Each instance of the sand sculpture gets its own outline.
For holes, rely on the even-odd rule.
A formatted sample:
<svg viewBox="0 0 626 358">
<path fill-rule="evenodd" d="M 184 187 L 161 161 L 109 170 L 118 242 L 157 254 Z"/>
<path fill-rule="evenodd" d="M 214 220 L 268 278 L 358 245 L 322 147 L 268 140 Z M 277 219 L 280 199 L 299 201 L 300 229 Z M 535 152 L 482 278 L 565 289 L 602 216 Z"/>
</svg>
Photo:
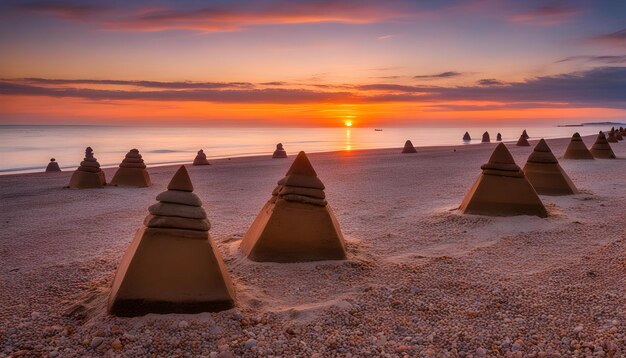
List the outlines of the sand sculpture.
<svg viewBox="0 0 626 358">
<path fill-rule="evenodd" d="M 497 134 L 496 140 L 498 141 L 502 141 L 502 137 L 501 133 L 497 133 Z"/>
<path fill-rule="evenodd" d="M 197 153 L 197 155 L 194 160 L 192 164 L 192 165 L 196 166 L 205 165 L 210 165 L 210 164 L 207 159 L 207 157 L 202 148 Z"/>
<path fill-rule="evenodd" d="M 621 131 L 617 130 L 615 132 L 615 137 L 618 141 L 622 141 L 623 139 L 623 135 Z"/>
<path fill-rule="evenodd" d="M 283 147 L 282 143 L 278 143 L 276 146 L 276 150 L 274 152 L 272 156 L 272 158 L 288 158 L 287 154 L 284 148 Z"/>
<path fill-rule="evenodd" d="M 152 183 L 141 155 L 137 149 L 131 149 L 125 156 L 113 178 L 109 184 L 117 186 L 146 187 L 150 186 Z"/>
<path fill-rule="evenodd" d="M 571 180 L 561 167 L 544 139 L 541 139 L 532 152 L 527 161 L 523 170 L 528 180 L 532 185 L 538 194 L 549 195 L 568 195 L 579 193 Z"/>
<path fill-rule="evenodd" d="M 488 132 L 487 131 L 483 133 L 481 142 L 484 143 L 489 143 L 490 141 L 490 137 Z"/>
<path fill-rule="evenodd" d="M 496 216 L 535 215 L 541 217 L 547 217 L 547 212 L 537 193 L 525 176 L 523 171 L 516 165 L 512 156 L 504 144 L 500 143 L 496 148 L 487 163 L 481 166 L 482 172 L 461 204 L 460 209 L 462 213 Z"/>
<path fill-rule="evenodd" d="M 466 131 L 463 137 L 463 141 L 471 141 L 471 137 L 469 133 L 467 132 Z"/>
<path fill-rule="evenodd" d="M 407 140 L 402 150 L 402 153 L 417 153 L 417 151 L 410 140 Z"/>
<path fill-rule="evenodd" d="M 586 146 L 578 132 L 576 132 L 572 137 L 563 157 L 565 159 L 578 159 L 593 160 L 594 158 L 590 151 Z"/>
<path fill-rule="evenodd" d="M 522 134 L 519 139 L 517 143 L 515 144 L 518 146 L 530 146 L 529 141 L 528 143 L 527 137 L 526 137 Z"/>
<path fill-rule="evenodd" d="M 61 170 L 58 163 L 56 162 L 55 158 L 51 158 L 50 161 L 47 166 L 45 172 L 60 172 Z"/>
<path fill-rule="evenodd" d="M 608 132 L 607 141 L 609 143 L 618 143 L 618 141 L 616 137 L 615 136 L 615 132 L 614 128 Z"/>
<path fill-rule="evenodd" d="M 94 155 L 91 147 L 87 147 L 85 151 L 85 158 L 80 164 L 79 168 L 74 172 L 70 180 L 69 188 L 81 189 L 84 188 L 96 188 L 103 187 L 106 183 L 104 172 L 101 170 L 100 165 Z"/>
<path fill-rule="evenodd" d="M 522 135 L 523 136 L 527 139 L 531 138 L 528 136 L 530 135 L 528 135 L 526 130 L 523 130 Z"/>
<path fill-rule="evenodd" d="M 136 316 L 151 313 L 192 313 L 222 310 L 232 308 L 234 304 L 234 290 L 228 273 L 225 267 L 219 251 L 211 239 L 209 233 L 210 225 L 200 200 L 193 192 L 193 186 L 184 166 L 181 166 L 171 180 L 166 191 L 157 196 L 158 203 L 149 207 L 149 214 L 144 221 L 145 226 L 138 230 L 133 240 L 124 255 L 116 273 L 108 302 L 108 309 L 111 314 L 122 316 Z"/>
<path fill-rule="evenodd" d="M 616 157 L 610 146 L 604 133 L 603 132 L 599 132 L 598 136 L 595 143 L 592 146 L 590 151 L 594 158 L 605 159 L 615 159 Z"/>
<path fill-rule="evenodd" d="M 245 255 L 253 261 L 290 262 L 298 262 L 322 260 L 341 260 L 346 258 L 345 243 L 337 221 L 331 208 L 325 198 L 324 185 L 320 180 L 304 152 L 300 152 L 288 171 L 285 177 L 280 180 L 272 193 L 272 198 L 267 202 L 258 215 L 242 240 L 241 247 Z"/>
</svg>

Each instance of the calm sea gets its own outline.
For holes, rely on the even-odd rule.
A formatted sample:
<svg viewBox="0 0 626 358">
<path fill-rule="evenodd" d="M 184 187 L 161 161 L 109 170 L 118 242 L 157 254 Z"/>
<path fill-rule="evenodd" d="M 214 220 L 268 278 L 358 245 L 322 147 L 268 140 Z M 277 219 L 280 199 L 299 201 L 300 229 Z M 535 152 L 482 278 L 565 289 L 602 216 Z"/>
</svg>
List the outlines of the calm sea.
<svg viewBox="0 0 626 358">
<path fill-rule="evenodd" d="M 548 138 L 569 137 L 577 130 L 582 136 L 610 129 L 610 125 L 587 125 L 580 127 L 537 126 L 515 127 L 467 127 L 463 128 L 447 127 L 385 128 L 381 131 L 376 131 L 372 128 L 214 128 L 201 127 L 123 127 L 101 126 L 25 126 L 5 125 L 0 127 L 0 174 L 42 171 L 53 156 L 64 170 L 76 168 L 84 156 L 84 147 L 91 146 L 102 167 L 117 166 L 130 148 L 138 148 L 148 166 L 191 162 L 201 147 L 209 158 L 217 158 L 262 155 L 271 155 L 277 143 L 282 142 L 289 155 L 301 150 L 313 152 L 402 147 L 406 139 L 410 139 L 415 146 L 437 146 L 462 144 L 462 136 L 467 129 L 474 140 L 469 145 L 480 143 L 481 134 L 487 129 L 493 141 L 499 131 L 505 141 L 517 140 L 522 130 L 526 129 L 532 138 Z"/>
</svg>

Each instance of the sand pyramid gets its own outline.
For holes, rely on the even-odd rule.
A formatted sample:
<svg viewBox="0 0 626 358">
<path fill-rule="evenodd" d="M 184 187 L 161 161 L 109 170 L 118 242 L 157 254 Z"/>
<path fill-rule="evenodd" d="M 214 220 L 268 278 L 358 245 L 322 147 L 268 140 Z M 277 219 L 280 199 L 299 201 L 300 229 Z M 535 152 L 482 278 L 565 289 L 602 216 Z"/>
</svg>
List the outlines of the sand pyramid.
<svg viewBox="0 0 626 358">
<path fill-rule="evenodd" d="M 490 137 L 488 132 L 486 132 L 488 131 L 484 132 L 482 136 L 482 141 L 480 142 L 485 143 L 489 143 L 490 141 Z"/>
<path fill-rule="evenodd" d="M 45 172 L 60 172 L 61 170 L 58 163 L 56 162 L 55 158 L 51 158 L 50 161 L 47 166 Z"/>
<path fill-rule="evenodd" d="M 607 141 L 606 137 L 603 132 L 600 131 L 595 143 L 592 146 L 590 151 L 594 158 L 605 159 L 615 159 L 616 157 L 612 149 Z"/>
<path fill-rule="evenodd" d="M 346 258 L 345 243 L 337 221 L 332 210 L 325 199 L 324 185 L 318 178 L 305 153 L 300 152 L 288 171 L 285 177 L 279 181 L 272 194 L 272 198 L 266 203 L 242 240 L 241 247 L 246 256 L 250 259 L 256 261 L 287 262 L 297 262 L 323 260 L 341 260 Z"/>
<path fill-rule="evenodd" d="M 583 141 L 579 133 L 576 132 L 572 137 L 563 157 L 565 159 L 579 159 L 592 160 L 595 159 Z"/>
<path fill-rule="evenodd" d="M 207 157 L 202 148 L 197 153 L 197 155 L 194 160 L 192 164 L 192 165 L 196 166 L 205 165 L 210 165 L 210 164 L 207 159 Z"/>
<path fill-rule="evenodd" d="M 93 151 L 91 147 L 87 147 L 85 151 L 85 158 L 80 164 L 79 168 L 74 172 L 70 180 L 69 188 L 96 188 L 103 187 L 106 183 L 104 172 L 100 169 L 100 165 L 97 161 L 93 154 Z"/>
<path fill-rule="evenodd" d="M 193 313 L 228 309 L 234 306 L 234 292 L 232 284 L 219 252 L 209 235 L 210 226 L 200 200 L 193 192 L 193 187 L 185 167 L 181 166 L 168 185 L 168 190 L 157 196 L 158 203 L 149 207 L 149 214 L 144 221 L 145 226 L 139 229 L 122 259 L 115 276 L 108 303 L 108 309 L 110 313 L 121 316 L 136 316 L 151 313 Z"/>
<path fill-rule="evenodd" d="M 274 152 L 272 156 L 272 158 L 288 158 L 287 154 L 283 147 L 282 143 L 278 143 L 276 146 L 276 150 Z"/>
<path fill-rule="evenodd" d="M 410 140 L 407 140 L 402 150 L 402 153 L 417 153 L 416 149 L 415 148 Z"/>
<path fill-rule="evenodd" d="M 530 135 L 528 135 L 526 130 L 523 130 L 522 135 L 523 136 L 527 139 L 531 138 L 528 136 Z"/>
<path fill-rule="evenodd" d="M 471 137 L 469 133 L 467 132 L 466 131 L 463 137 L 463 141 L 471 141 Z"/>
<path fill-rule="evenodd" d="M 608 143 L 618 143 L 618 141 L 615 135 L 615 131 L 613 127 L 608 133 L 607 140 Z"/>
<path fill-rule="evenodd" d="M 523 170 L 528 180 L 532 185 L 538 194 L 549 195 L 569 195 L 579 193 L 571 180 L 558 163 L 558 161 L 551 151 L 544 139 L 541 139 L 529 157 Z"/>
<path fill-rule="evenodd" d="M 530 145 L 527 139 L 524 135 L 521 135 L 517 143 L 515 144 L 518 146 L 530 146 Z"/>
<path fill-rule="evenodd" d="M 502 141 L 502 137 L 501 133 L 497 133 L 496 141 Z"/>
<path fill-rule="evenodd" d="M 126 155 L 110 183 L 110 185 L 120 186 L 143 187 L 151 186 L 151 180 L 141 155 L 137 149 L 131 149 Z"/>
<path fill-rule="evenodd" d="M 623 135 L 621 131 L 617 130 L 615 132 L 615 137 L 618 141 L 622 141 L 623 139 Z"/>
<path fill-rule="evenodd" d="M 465 214 L 474 214 L 495 216 L 534 215 L 541 217 L 547 217 L 547 212 L 536 192 L 525 176 L 523 171 L 516 165 L 513 158 L 504 144 L 500 143 L 496 148 L 488 162 L 480 167 L 483 171 L 464 199 L 460 207 L 461 212 Z"/>
</svg>

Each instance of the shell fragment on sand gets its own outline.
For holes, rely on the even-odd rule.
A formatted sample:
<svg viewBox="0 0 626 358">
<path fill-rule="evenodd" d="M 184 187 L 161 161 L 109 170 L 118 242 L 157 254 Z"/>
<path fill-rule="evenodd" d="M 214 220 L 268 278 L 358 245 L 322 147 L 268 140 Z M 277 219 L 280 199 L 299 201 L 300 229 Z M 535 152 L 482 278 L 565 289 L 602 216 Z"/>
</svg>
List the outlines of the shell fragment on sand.
<svg viewBox="0 0 626 358">
<path fill-rule="evenodd" d="M 407 140 L 402 150 L 402 153 L 406 154 L 409 153 L 417 153 L 417 151 L 410 140 Z"/>
<path fill-rule="evenodd" d="M 93 151 L 91 147 L 87 147 L 85 151 L 85 158 L 72 176 L 68 187 L 73 189 L 96 188 L 100 188 L 106 185 L 106 182 L 104 173 L 100 168 L 100 166 L 93 154 Z"/>
<path fill-rule="evenodd" d="M 569 177 L 558 163 L 558 161 L 551 151 L 544 139 L 541 139 L 529 157 L 523 170 L 528 180 L 532 185 L 538 194 L 549 195 L 569 195 L 578 193 L 577 189 Z"/>
<path fill-rule="evenodd" d="M 594 158 L 603 159 L 615 159 L 616 157 L 610 145 L 607 140 L 605 135 L 603 132 L 599 132 L 598 136 L 595 142 L 592 146 L 590 151 Z"/>
<path fill-rule="evenodd" d="M 182 165 L 172 179 L 171 187 L 180 187 L 186 190 L 169 189 L 158 196 L 162 199 L 177 200 L 177 205 L 162 201 L 158 204 L 171 205 L 176 206 L 176 216 L 161 215 L 161 211 L 152 209 L 144 221 L 145 226 L 139 229 L 121 261 L 115 276 L 108 303 L 108 309 L 111 314 L 122 316 L 137 316 L 149 313 L 193 313 L 224 310 L 234 307 L 234 288 L 219 251 L 211 239 L 208 231 L 210 227 L 208 220 L 198 217 L 207 217 L 201 206 L 182 204 L 189 202 L 197 205 L 199 199 L 189 189 L 191 182 L 185 169 Z M 183 206 L 189 207 L 194 217 L 183 217 Z M 176 190 L 176 194 L 166 194 Z"/>
<path fill-rule="evenodd" d="M 210 165 L 209 160 L 208 162 L 207 157 L 202 148 L 197 153 L 197 155 L 194 160 L 192 164 L 192 165 L 197 166 L 206 165 Z"/>
<path fill-rule="evenodd" d="M 305 153 L 300 152 L 284 178 L 279 181 L 272 194 L 272 198 L 265 204 L 242 240 L 241 247 L 245 255 L 250 259 L 254 261 L 287 262 L 298 262 L 324 260 L 341 260 L 346 258 L 345 243 L 337 221 L 332 210 L 325 200 L 324 187 L 318 178 Z"/>
<path fill-rule="evenodd" d="M 60 172 L 61 170 L 58 163 L 56 162 L 55 158 L 51 158 L 50 161 L 47 166 L 45 172 Z"/>
<path fill-rule="evenodd" d="M 480 167 L 483 171 L 461 203 L 460 209 L 462 213 L 495 216 L 534 215 L 541 217 L 547 217 L 547 211 L 536 192 L 525 176 L 523 171 L 516 165 L 510 153 L 504 144 L 500 143 L 496 148 L 488 162 Z"/>
<path fill-rule="evenodd" d="M 282 143 L 278 143 L 274 152 L 273 153 L 272 158 L 277 158 L 279 159 L 284 158 L 288 158 L 287 154 L 284 148 Z"/>
<path fill-rule="evenodd" d="M 141 187 L 148 187 L 152 185 L 150 177 L 146 169 L 146 166 L 142 158 L 137 149 L 131 149 L 126 155 L 110 183 L 110 185 L 118 186 Z"/>
<path fill-rule="evenodd" d="M 576 132 L 572 137 L 563 157 L 563 159 L 572 159 L 589 160 L 593 160 L 594 157 L 585 144 L 579 133 Z"/>
</svg>

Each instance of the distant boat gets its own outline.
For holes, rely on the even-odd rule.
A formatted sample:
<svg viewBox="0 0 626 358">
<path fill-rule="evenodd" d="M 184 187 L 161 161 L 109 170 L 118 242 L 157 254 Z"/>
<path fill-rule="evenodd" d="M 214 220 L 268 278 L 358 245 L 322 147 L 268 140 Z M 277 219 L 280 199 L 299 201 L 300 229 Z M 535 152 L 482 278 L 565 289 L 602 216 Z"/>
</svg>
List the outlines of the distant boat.
<svg viewBox="0 0 626 358">
<path fill-rule="evenodd" d="M 383 129 L 376 128 L 373 130 L 378 131 L 383 131 Z"/>
</svg>

